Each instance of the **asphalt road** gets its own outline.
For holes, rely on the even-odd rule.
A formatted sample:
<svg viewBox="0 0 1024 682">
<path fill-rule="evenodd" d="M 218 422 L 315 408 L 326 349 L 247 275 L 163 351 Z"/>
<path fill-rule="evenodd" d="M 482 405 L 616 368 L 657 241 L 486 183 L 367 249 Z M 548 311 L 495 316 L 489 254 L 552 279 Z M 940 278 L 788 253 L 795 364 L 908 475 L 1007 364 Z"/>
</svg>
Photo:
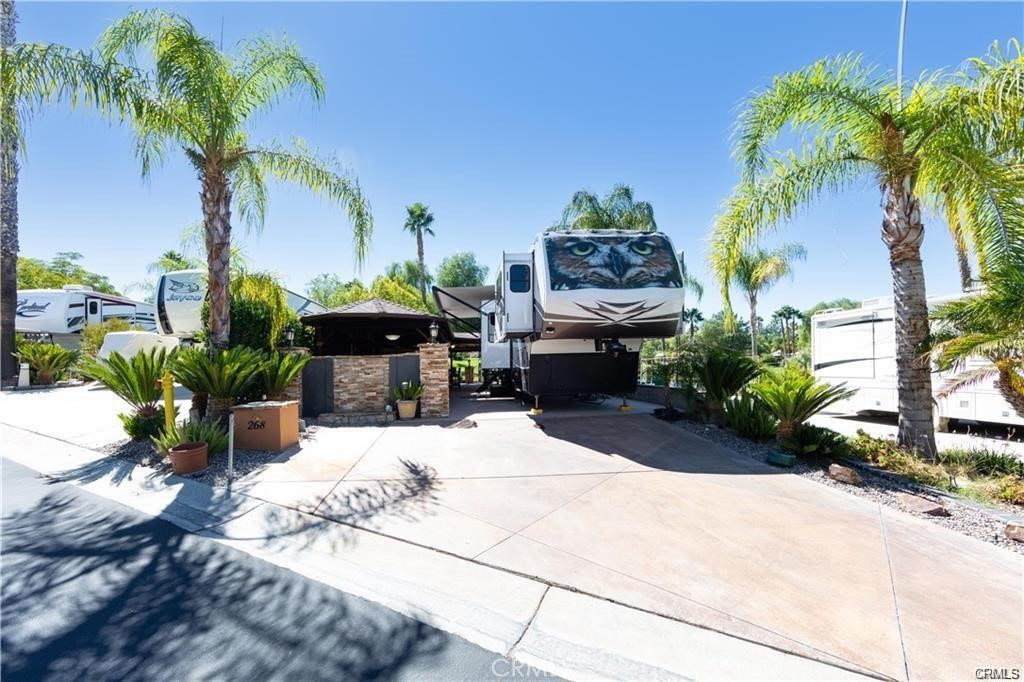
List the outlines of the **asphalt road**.
<svg viewBox="0 0 1024 682">
<path fill-rule="evenodd" d="M 173 525 L 61 483 L 49 482 L 30 470 L 4 459 L 2 463 L 2 650 L 0 674 L 4 680 L 335 680 L 379 679 L 471 680 L 538 676 L 536 671 L 513 672 L 512 662 L 435 628 L 183 530 Z"/>
</svg>

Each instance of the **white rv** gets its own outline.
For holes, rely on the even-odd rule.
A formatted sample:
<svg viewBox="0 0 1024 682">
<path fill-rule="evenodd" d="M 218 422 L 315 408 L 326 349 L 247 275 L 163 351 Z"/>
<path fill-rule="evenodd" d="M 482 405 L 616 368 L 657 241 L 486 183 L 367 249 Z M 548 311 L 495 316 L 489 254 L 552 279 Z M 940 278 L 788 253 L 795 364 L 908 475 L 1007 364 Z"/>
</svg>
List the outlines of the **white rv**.
<svg viewBox="0 0 1024 682">
<path fill-rule="evenodd" d="M 846 310 L 827 310 L 814 315 L 811 320 L 811 361 L 815 377 L 832 384 L 844 383 L 858 390 L 852 397 L 834 405 L 832 409 L 860 413 L 898 413 L 898 402 L 895 351 L 895 324 L 891 296 L 864 300 L 861 308 Z M 951 419 L 1024 425 L 1024 421 L 1001 396 L 990 379 L 960 390 L 945 398 L 936 398 L 937 416 L 941 419 Z M 932 388 L 936 394 L 955 373 L 934 372 L 932 378 Z M 928 301 L 930 308 L 949 301 L 955 297 L 931 297 Z M 967 370 L 985 366 L 985 361 L 980 359 L 968 361 Z"/>
<path fill-rule="evenodd" d="M 73 347 L 80 344 L 80 334 L 85 325 L 116 319 L 121 319 L 149 331 L 155 331 L 154 305 L 95 291 L 90 287 L 82 285 L 67 285 L 60 289 L 30 289 L 17 291 L 16 321 L 15 326 L 17 332 L 28 334 L 45 334 L 50 336 L 55 343 Z"/>
<path fill-rule="evenodd" d="M 492 314 L 478 295 L 474 301 L 462 298 L 480 288 L 435 289 L 435 298 L 444 314 L 464 318 L 466 307 L 473 308 L 481 315 L 481 355 L 493 355 L 496 362 L 507 345 L 511 377 L 516 389 L 538 401 L 542 395 L 574 395 L 594 393 L 624 395 L 636 389 L 640 347 L 643 339 L 674 336 L 685 301 L 680 263 L 667 236 L 660 233 L 640 233 L 628 231 L 587 232 L 543 233 L 537 237 L 530 252 L 504 253 L 494 289 Z"/>
<path fill-rule="evenodd" d="M 157 324 L 161 334 L 170 335 L 183 339 L 193 339 L 202 329 L 202 307 L 207 294 L 206 274 L 204 270 L 193 269 L 169 272 L 162 275 L 156 286 L 156 300 Z M 326 307 L 301 295 L 286 290 L 287 304 L 301 316 L 323 313 L 327 311 Z"/>
</svg>

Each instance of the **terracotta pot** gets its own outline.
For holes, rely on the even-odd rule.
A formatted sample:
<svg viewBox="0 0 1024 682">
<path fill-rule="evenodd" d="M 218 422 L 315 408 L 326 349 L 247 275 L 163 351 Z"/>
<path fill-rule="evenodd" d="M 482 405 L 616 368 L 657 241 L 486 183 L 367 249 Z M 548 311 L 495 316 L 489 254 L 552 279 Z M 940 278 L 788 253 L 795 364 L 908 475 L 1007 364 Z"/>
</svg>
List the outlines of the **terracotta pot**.
<svg viewBox="0 0 1024 682">
<path fill-rule="evenodd" d="M 418 402 L 417 400 L 398 400 L 397 402 L 399 419 L 404 420 L 410 420 L 415 418 Z"/>
<path fill-rule="evenodd" d="M 168 453 L 173 472 L 177 474 L 189 474 L 201 471 L 208 466 L 208 445 L 204 442 L 183 443 L 169 449 Z"/>
</svg>

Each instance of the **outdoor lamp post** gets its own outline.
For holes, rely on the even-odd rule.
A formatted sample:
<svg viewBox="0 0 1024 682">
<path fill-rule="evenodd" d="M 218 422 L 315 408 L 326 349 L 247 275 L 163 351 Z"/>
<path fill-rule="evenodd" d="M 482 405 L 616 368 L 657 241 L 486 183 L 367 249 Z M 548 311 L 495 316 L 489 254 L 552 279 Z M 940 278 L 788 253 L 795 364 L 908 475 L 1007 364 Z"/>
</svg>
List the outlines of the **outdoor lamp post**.
<svg viewBox="0 0 1024 682">
<path fill-rule="evenodd" d="M 429 328 L 431 343 L 436 344 L 439 330 L 439 327 L 436 320 L 433 320 L 430 325 Z"/>
</svg>

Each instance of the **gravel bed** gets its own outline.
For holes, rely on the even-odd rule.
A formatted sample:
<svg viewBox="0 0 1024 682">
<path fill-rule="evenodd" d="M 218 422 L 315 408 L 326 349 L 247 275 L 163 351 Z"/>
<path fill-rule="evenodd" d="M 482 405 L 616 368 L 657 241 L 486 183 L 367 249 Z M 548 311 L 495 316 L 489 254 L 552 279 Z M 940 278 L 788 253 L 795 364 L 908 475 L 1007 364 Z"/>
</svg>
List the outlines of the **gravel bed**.
<svg viewBox="0 0 1024 682">
<path fill-rule="evenodd" d="M 153 468 L 161 475 L 172 475 L 170 461 L 160 456 L 149 441 L 124 439 L 100 448 L 103 453 L 137 464 Z M 262 451 L 244 450 L 235 448 L 234 459 L 235 480 L 260 470 L 279 455 Z M 202 471 L 185 477 L 212 486 L 224 487 L 228 484 L 227 471 L 228 458 L 227 452 L 223 451 L 209 458 L 208 467 Z"/>
<path fill-rule="evenodd" d="M 902 504 L 898 496 L 901 492 L 937 499 L 931 491 L 905 479 L 899 479 L 859 469 L 864 484 L 860 486 L 847 485 L 829 478 L 827 474 L 827 461 L 818 467 L 799 460 L 797 464 L 788 471 L 859 497 L 900 510 L 941 526 L 1024 555 L 1024 543 L 1011 540 L 1004 533 L 1006 523 L 990 513 L 969 504 L 946 498 L 940 499 L 950 514 L 946 517 L 934 516 L 912 511 Z M 673 423 L 683 429 L 756 460 L 764 462 L 768 454 L 777 450 L 768 444 L 758 443 L 742 438 L 727 430 L 684 419 Z M 1021 516 L 1020 508 L 1007 506 L 1002 509 Z"/>
</svg>

